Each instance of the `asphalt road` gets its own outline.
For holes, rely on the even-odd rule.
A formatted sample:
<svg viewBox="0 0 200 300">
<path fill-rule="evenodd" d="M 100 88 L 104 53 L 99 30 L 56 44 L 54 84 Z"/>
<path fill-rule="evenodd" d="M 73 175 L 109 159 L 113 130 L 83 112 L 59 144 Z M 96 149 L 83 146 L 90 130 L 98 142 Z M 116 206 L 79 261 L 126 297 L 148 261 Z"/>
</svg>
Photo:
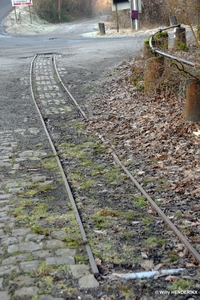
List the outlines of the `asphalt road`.
<svg viewBox="0 0 200 300">
<path fill-rule="evenodd" d="M 0 0 L 0 23 L 1 23 L 3 19 L 7 16 L 10 11 L 12 11 L 13 7 L 12 6 L 11 0 Z M 2 30 L 2 26 L 0 26 L 0 34 Z"/>
<path fill-rule="evenodd" d="M 0 56 L 6 56 L 7 59 L 10 55 L 15 57 L 22 56 L 31 56 L 37 53 L 49 52 L 70 53 L 69 57 L 76 55 L 76 64 L 79 60 L 83 61 L 85 56 L 86 62 L 93 60 L 102 61 L 103 65 L 105 60 L 111 62 L 106 66 L 112 65 L 115 61 L 118 62 L 125 59 L 129 59 L 138 54 L 142 46 L 144 37 L 140 36 L 130 38 L 124 37 L 126 38 L 85 38 L 80 34 L 93 31 L 99 21 L 98 19 L 94 19 L 73 23 L 62 27 L 54 32 L 45 35 L 27 36 L 14 36 L 4 35 L 1 27 L 0 30 Z M 11 0 L 0 0 L 0 18 L 1 26 L 5 17 L 12 9 Z"/>
</svg>

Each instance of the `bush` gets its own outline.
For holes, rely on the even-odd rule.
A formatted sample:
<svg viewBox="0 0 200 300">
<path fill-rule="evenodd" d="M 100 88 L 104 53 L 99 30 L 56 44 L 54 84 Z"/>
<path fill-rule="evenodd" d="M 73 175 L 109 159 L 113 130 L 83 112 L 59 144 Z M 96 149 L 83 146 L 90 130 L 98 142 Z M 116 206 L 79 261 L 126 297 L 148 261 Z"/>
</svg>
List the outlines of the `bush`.
<svg viewBox="0 0 200 300">
<path fill-rule="evenodd" d="M 91 0 L 35 0 L 34 3 L 34 7 L 40 17 L 40 18 L 44 19 L 49 22 L 55 23 L 60 22 L 67 22 L 72 21 L 76 18 L 82 16 L 82 17 L 87 16 L 91 16 Z"/>
</svg>

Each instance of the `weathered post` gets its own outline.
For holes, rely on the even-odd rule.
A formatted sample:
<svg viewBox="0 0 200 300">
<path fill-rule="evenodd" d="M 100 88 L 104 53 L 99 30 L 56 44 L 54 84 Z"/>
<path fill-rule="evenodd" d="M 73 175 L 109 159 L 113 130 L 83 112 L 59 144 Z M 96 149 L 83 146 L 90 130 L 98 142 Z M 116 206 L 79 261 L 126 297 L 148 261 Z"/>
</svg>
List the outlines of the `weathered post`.
<svg viewBox="0 0 200 300">
<path fill-rule="evenodd" d="M 105 34 L 105 24 L 103 23 L 98 23 L 99 29 L 100 34 L 103 35 Z"/>
<path fill-rule="evenodd" d="M 163 32 L 159 32 L 155 34 L 153 40 L 153 44 L 155 47 L 156 48 L 160 48 L 164 50 L 167 50 L 168 48 L 168 32 L 166 31 L 161 31 Z"/>
<path fill-rule="evenodd" d="M 178 27 L 174 29 L 174 49 L 177 50 L 181 50 L 186 51 L 188 50 L 186 42 L 186 29 L 183 27 Z"/>
<path fill-rule="evenodd" d="M 163 73 L 164 69 L 164 58 L 163 56 L 159 56 L 157 57 L 153 57 L 148 59 L 145 64 L 144 77 L 144 90 L 146 94 L 152 94 L 159 91 L 159 85 L 160 79 Z"/>
<path fill-rule="evenodd" d="M 176 16 L 170 16 L 169 18 L 170 22 L 170 26 L 173 26 L 178 25 L 177 19 Z"/>
<path fill-rule="evenodd" d="M 198 25 L 197 28 L 197 36 L 199 42 L 200 40 L 200 25 Z"/>
<path fill-rule="evenodd" d="M 14 7 L 15 16 L 16 24 L 17 22 L 17 16 L 16 7 Z"/>
<path fill-rule="evenodd" d="M 163 50 L 167 50 L 168 48 L 168 32 L 166 31 L 162 31 L 164 32 L 159 32 L 154 35 L 152 39 L 152 45 L 156 48 L 162 49 Z M 144 40 L 144 44 L 143 51 L 144 58 L 148 59 L 149 58 L 153 56 L 154 56 L 154 54 L 149 44 L 149 42 L 150 38 L 148 38 Z"/>
<path fill-rule="evenodd" d="M 154 55 L 154 54 L 149 44 L 149 42 L 150 38 L 146 38 L 144 41 L 143 51 L 143 55 L 145 59 L 147 59 L 155 56 Z"/>
<path fill-rule="evenodd" d="M 186 120 L 194 122 L 199 122 L 200 120 L 200 80 L 197 78 L 193 78 L 188 80 L 188 83 L 186 91 L 186 103 L 185 116 Z"/>
</svg>

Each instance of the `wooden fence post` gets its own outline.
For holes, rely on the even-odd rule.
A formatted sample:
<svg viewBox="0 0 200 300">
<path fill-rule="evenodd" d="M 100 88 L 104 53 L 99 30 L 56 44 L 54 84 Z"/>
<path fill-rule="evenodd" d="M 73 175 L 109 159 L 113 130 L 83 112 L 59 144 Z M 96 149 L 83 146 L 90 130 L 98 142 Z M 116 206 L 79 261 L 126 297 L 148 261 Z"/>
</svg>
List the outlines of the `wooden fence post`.
<svg viewBox="0 0 200 300">
<path fill-rule="evenodd" d="M 103 35 L 105 34 L 105 24 L 103 23 L 98 23 L 99 29 L 100 34 Z"/>
<path fill-rule="evenodd" d="M 194 122 L 199 122 L 200 120 L 200 80 L 197 78 L 193 78 L 188 80 L 188 83 L 186 91 L 186 103 L 185 116 L 186 120 Z"/>
<path fill-rule="evenodd" d="M 160 77 L 161 77 L 164 70 L 164 58 L 163 56 L 159 56 L 157 57 L 153 57 L 148 59 L 145 64 L 144 77 L 144 90 L 146 94 L 152 94 L 156 92 L 158 92 L 159 88 Z"/>
<path fill-rule="evenodd" d="M 188 49 L 186 41 L 186 29 L 182 27 L 178 27 L 174 29 L 174 49 L 176 50 L 180 50 L 187 51 Z"/>
</svg>

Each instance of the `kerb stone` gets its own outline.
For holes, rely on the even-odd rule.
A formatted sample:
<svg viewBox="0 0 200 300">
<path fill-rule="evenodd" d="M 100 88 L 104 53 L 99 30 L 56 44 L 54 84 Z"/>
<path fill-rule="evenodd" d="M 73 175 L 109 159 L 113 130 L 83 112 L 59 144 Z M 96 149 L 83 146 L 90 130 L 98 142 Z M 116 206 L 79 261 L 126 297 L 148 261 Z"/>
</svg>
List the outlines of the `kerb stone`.
<svg viewBox="0 0 200 300">
<path fill-rule="evenodd" d="M 63 265 L 68 264 L 68 265 L 75 264 L 74 258 L 72 257 L 50 257 L 46 259 L 46 265 L 55 265 L 55 264 L 59 265 Z"/>
<path fill-rule="evenodd" d="M 83 265 L 71 265 L 70 267 L 72 274 L 75 278 L 80 278 L 86 275 L 89 275 L 90 274 L 89 270 L 89 266 L 87 265 L 81 264 Z"/>
<path fill-rule="evenodd" d="M 33 296 L 37 294 L 38 290 L 38 288 L 34 287 L 24 287 L 20 289 L 14 292 L 16 293 L 13 295 L 20 297 L 27 296 L 25 297 L 29 296 Z M 3 297 L 2 299 L 4 299 Z"/>
<path fill-rule="evenodd" d="M 51 249 L 55 249 L 65 247 L 66 245 L 67 244 L 61 241 L 56 239 L 51 239 L 53 240 L 46 241 L 46 247 Z"/>
<path fill-rule="evenodd" d="M 90 275 L 87 275 L 79 279 L 79 285 L 81 289 L 83 289 L 94 288 L 99 287 L 99 283 L 98 282 L 91 273 Z"/>
<path fill-rule="evenodd" d="M 38 244 L 31 242 L 27 243 L 25 243 L 17 245 L 17 244 L 9 246 L 8 249 L 8 253 L 11 253 L 19 251 L 31 251 L 38 250 L 42 249 L 42 245 L 40 244 Z"/>
<path fill-rule="evenodd" d="M 19 273 L 19 268 L 14 266 L 9 266 L 9 267 L 7 266 L 3 266 L 5 267 L 0 267 L 0 276 L 8 275 L 12 274 L 13 271 L 16 271 L 16 273 Z"/>
<path fill-rule="evenodd" d="M 0 291 L 0 299 L 5 300 L 10 300 L 11 298 L 11 297 L 8 292 L 4 291 Z"/>
<path fill-rule="evenodd" d="M 37 270 L 39 266 L 39 261 L 29 261 L 27 262 L 21 262 L 20 264 L 20 268 L 25 272 L 32 270 Z"/>
</svg>

